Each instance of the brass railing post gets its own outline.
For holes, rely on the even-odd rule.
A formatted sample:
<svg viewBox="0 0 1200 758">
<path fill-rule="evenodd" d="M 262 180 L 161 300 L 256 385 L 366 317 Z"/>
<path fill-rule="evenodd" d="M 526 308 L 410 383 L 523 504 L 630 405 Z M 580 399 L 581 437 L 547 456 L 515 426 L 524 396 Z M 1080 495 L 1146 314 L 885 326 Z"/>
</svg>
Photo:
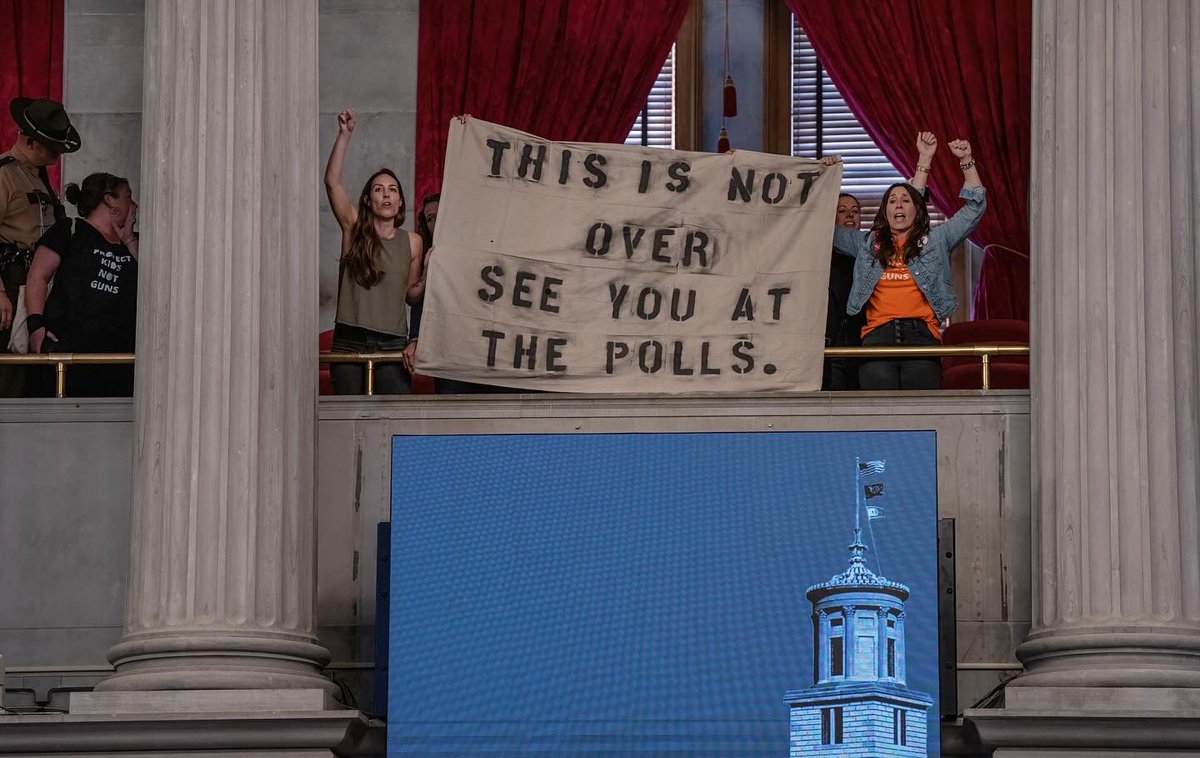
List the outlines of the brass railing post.
<svg viewBox="0 0 1200 758">
<path fill-rule="evenodd" d="M 370 359 L 366 359 L 366 396 L 374 396 L 374 360 Z"/>
<path fill-rule="evenodd" d="M 60 360 L 55 363 L 55 386 L 56 398 L 65 398 L 65 383 L 66 367 L 65 362 Z"/>
<path fill-rule="evenodd" d="M 985 352 L 981 354 L 981 388 L 984 390 L 990 390 L 990 369 L 989 354 Z"/>
</svg>

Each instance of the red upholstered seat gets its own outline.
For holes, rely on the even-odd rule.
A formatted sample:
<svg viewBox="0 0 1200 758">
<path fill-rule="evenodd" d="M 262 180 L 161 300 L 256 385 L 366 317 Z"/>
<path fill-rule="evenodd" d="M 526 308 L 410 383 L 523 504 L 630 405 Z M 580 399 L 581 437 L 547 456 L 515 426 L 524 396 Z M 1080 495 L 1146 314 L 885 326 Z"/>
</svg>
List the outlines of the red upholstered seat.
<svg viewBox="0 0 1200 758">
<path fill-rule="evenodd" d="M 1027 321 L 1010 319 L 994 319 L 971 321 L 951 324 L 943 333 L 943 345 L 1029 345 L 1029 325 Z M 1029 385 L 1029 363 L 1027 355 L 1002 355 L 989 357 L 989 386 L 995 389 L 1027 389 Z M 947 356 L 942 358 L 943 376 L 942 385 L 944 389 L 978 389 L 982 387 L 982 366 L 979 356 Z"/>
<path fill-rule="evenodd" d="M 327 363 L 319 363 L 319 395 L 333 395 L 334 393 L 329 364 Z M 327 352 L 332 348 L 333 334 L 333 330 L 327 330 L 319 333 L 319 352 Z"/>
</svg>

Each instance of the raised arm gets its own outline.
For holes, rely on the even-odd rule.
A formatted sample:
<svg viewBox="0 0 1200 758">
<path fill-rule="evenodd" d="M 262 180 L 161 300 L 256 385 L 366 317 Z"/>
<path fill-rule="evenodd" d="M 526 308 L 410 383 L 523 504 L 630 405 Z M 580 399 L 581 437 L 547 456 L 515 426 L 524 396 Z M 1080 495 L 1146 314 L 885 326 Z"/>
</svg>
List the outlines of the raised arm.
<svg viewBox="0 0 1200 758">
<path fill-rule="evenodd" d="M 964 173 L 964 183 L 959 196 L 967 201 L 954 215 L 943 224 L 935 228 L 934 232 L 945 235 L 948 249 L 954 249 L 975 229 L 986 208 L 986 193 L 981 183 L 969 142 L 965 140 L 954 140 L 947 145 L 959 161 L 960 167 Z"/>
<path fill-rule="evenodd" d="M 932 132 L 924 131 L 918 133 L 916 143 L 918 154 L 918 159 L 913 177 L 909 180 L 909 184 L 919 191 L 924 192 L 928 181 L 932 160 L 938 146 L 936 137 Z"/>
<path fill-rule="evenodd" d="M 410 261 L 407 280 L 409 284 L 406 292 L 406 301 L 410 306 L 421 301 L 424 295 L 425 285 L 423 270 L 423 260 L 424 256 L 423 241 L 417 232 L 408 232 L 410 239 Z"/>
<path fill-rule="evenodd" d="M 859 247 L 862 243 L 863 235 L 859 230 L 850 229 L 835 223 L 832 243 L 835 252 L 852 257 L 857 257 Z M 833 155 L 821 158 L 822 167 L 828 168 L 842 162 L 841 155 Z"/>
<path fill-rule="evenodd" d="M 964 189 L 972 187 L 983 187 L 972 154 L 971 146 L 968 141 L 960 139 L 949 143 L 949 148 L 959 161 L 960 167 L 964 172 Z"/>
<path fill-rule="evenodd" d="M 343 231 L 348 230 L 356 218 L 356 209 L 342 182 L 342 172 L 345 153 L 356 124 L 356 110 L 350 109 L 340 112 L 337 117 L 338 132 L 325 169 L 324 182 L 330 206 Z"/>
</svg>

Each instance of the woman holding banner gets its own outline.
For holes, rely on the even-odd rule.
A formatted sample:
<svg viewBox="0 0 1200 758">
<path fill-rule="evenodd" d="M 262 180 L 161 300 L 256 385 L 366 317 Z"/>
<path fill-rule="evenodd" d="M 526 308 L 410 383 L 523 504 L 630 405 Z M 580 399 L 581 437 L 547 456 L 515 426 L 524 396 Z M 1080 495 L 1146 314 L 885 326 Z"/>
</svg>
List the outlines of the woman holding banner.
<svg viewBox="0 0 1200 758">
<path fill-rule="evenodd" d="M 948 144 L 965 175 L 960 195 L 967 203 L 943 224 L 930 230 L 928 210 L 921 190 L 909 183 L 897 183 L 887 189 L 868 235 L 840 226 L 834 227 L 834 249 L 855 258 L 854 279 L 846 310 L 850 316 L 866 310 L 866 325 L 862 328 L 863 346 L 940 345 L 940 322 L 949 316 L 957 306 L 957 296 L 951 284 L 949 253 L 975 229 L 986 207 L 985 194 L 968 141 L 957 140 Z M 859 383 L 862 390 L 939 389 L 941 385 L 940 361 L 928 359 L 864 361 L 859 370 Z M 921 180 L 928 174 L 929 164 L 918 161 L 917 175 Z M 922 150 L 922 161 L 933 157 Z M 841 161 L 835 157 L 826 163 Z"/>
<path fill-rule="evenodd" d="M 379 169 L 366 181 L 355 205 L 342 184 L 342 169 L 346 150 L 356 124 L 355 110 L 346 110 L 337 115 L 338 133 L 327 164 L 324 181 L 329 202 L 342 231 L 338 293 L 332 352 L 360 352 L 403 351 L 408 341 L 406 303 L 414 302 L 421 279 L 423 244 L 419 235 L 400 228 L 405 218 L 405 199 L 398 177 L 388 168 Z M 376 364 L 375 394 L 407 394 L 411 367 L 403 356 L 401 362 Z M 334 364 L 330 370 L 336 394 L 363 394 L 363 367 L 353 364 Z"/>
</svg>

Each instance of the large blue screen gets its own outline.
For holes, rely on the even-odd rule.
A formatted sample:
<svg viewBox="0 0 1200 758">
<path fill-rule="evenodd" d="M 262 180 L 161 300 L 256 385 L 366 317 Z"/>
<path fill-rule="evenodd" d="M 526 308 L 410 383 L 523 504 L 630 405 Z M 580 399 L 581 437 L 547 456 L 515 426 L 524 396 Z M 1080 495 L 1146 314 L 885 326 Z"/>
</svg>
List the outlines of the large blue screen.
<svg viewBox="0 0 1200 758">
<path fill-rule="evenodd" d="M 938 755 L 935 440 L 933 432 L 867 432 L 859 433 L 756 433 L 397 436 L 393 444 L 388 755 L 573 755 L 753 756 L 844 755 L 861 746 L 874 755 Z"/>
</svg>

